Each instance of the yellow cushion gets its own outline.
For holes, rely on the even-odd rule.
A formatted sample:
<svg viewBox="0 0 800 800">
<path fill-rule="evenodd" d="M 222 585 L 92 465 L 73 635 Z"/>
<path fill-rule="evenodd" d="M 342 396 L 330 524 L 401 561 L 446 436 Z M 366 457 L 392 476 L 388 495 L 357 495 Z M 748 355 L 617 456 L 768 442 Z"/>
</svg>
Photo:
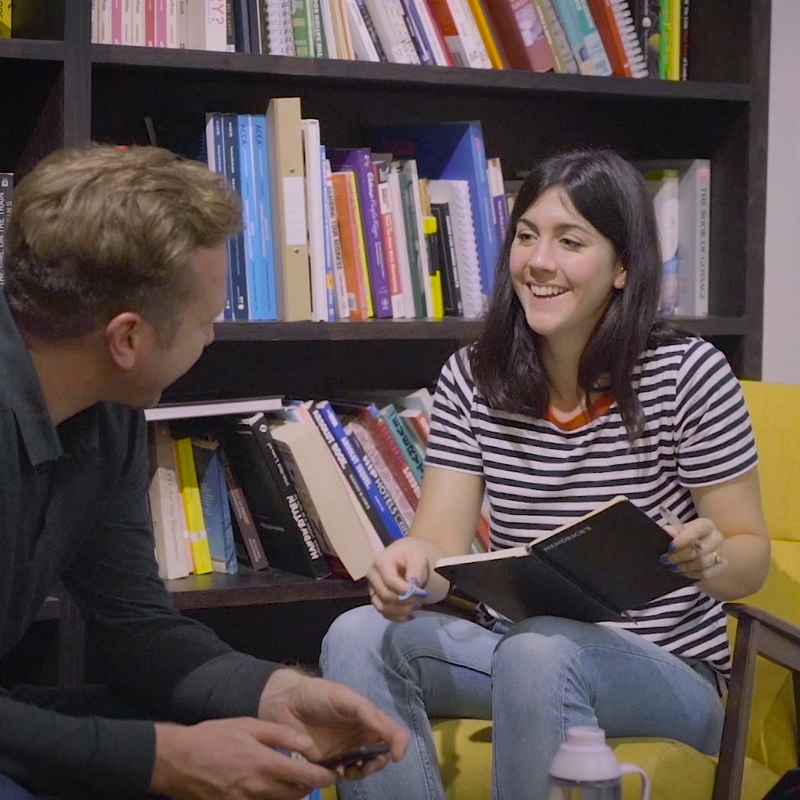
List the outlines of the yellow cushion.
<svg viewBox="0 0 800 800">
<path fill-rule="evenodd" d="M 800 541 L 800 526 L 798 522 L 800 511 L 800 460 L 797 456 L 797 450 L 800 439 L 800 386 L 796 385 L 742 381 L 743 390 L 754 428 L 757 448 L 759 452 L 762 499 L 771 538 Z"/>
</svg>

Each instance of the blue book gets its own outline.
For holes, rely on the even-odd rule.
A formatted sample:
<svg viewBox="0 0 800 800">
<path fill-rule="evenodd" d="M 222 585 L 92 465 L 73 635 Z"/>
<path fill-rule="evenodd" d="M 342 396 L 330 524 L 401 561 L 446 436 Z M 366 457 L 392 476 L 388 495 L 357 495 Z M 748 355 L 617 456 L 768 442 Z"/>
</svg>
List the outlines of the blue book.
<svg viewBox="0 0 800 800">
<path fill-rule="evenodd" d="M 359 450 L 355 447 L 337 414 L 329 401 L 320 401 L 313 404 L 312 411 L 317 411 L 323 418 L 330 432 L 340 446 L 347 460 L 356 474 L 371 504 L 376 511 L 391 540 L 403 538 L 405 533 L 387 504 L 384 495 L 373 477 L 372 472 L 367 466 Z"/>
<path fill-rule="evenodd" d="M 192 449 L 200 493 L 201 504 L 210 548 L 213 571 L 234 574 L 238 573 L 238 563 L 234 540 L 232 522 L 227 493 L 227 485 L 218 450 L 218 442 L 192 437 Z"/>
<path fill-rule="evenodd" d="M 209 169 L 220 174 L 225 174 L 224 163 L 224 149 L 223 122 L 221 113 L 206 113 L 206 158 Z M 227 321 L 233 320 L 233 279 L 231 266 L 233 262 L 235 246 L 233 239 L 229 238 L 226 242 L 226 249 L 229 267 L 227 275 L 227 295 L 225 308 L 223 314 L 223 319 Z"/>
<path fill-rule="evenodd" d="M 240 233 L 230 239 L 233 245 L 229 253 L 233 292 L 232 296 L 233 314 L 233 320 L 249 320 L 249 313 L 246 260 L 244 249 L 244 234 Z M 237 114 L 231 113 L 224 113 L 222 119 L 224 152 L 223 171 L 233 189 L 241 195 L 241 166 L 239 160 L 238 135 L 238 123 Z"/>
<path fill-rule="evenodd" d="M 370 139 L 373 151 L 390 152 L 397 158 L 416 159 L 419 176 L 432 179 L 468 180 L 478 249 L 478 256 L 482 292 L 489 296 L 493 290 L 496 264 L 499 253 L 499 244 L 495 227 L 488 179 L 487 162 L 481 125 L 479 121 L 381 126 L 374 128 Z"/>
<path fill-rule="evenodd" d="M 249 115 L 238 115 L 238 148 L 240 171 L 240 190 L 243 206 L 244 229 L 243 234 L 245 259 L 247 275 L 249 319 L 259 321 L 268 319 L 267 308 L 266 263 L 262 257 L 261 242 L 261 229 L 264 223 L 263 217 L 259 215 L 256 196 L 254 145 Z"/>
<path fill-rule="evenodd" d="M 589 65 L 591 72 L 596 70 L 589 54 L 580 25 L 575 7 L 572 0 L 552 0 L 554 6 L 565 33 L 571 50 L 579 66 L 581 72 L 586 72 L 587 67 L 582 65 Z"/>
<path fill-rule="evenodd" d="M 252 129 L 252 139 L 254 150 L 254 175 L 256 190 L 257 213 L 262 223 L 259 231 L 260 237 L 261 257 L 263 261 L 266 286 L 266 306 L 264 320 L 278 320 L 277 290 L 276 286 L 274 240 L 272 232 L 271 209 L 271 197 L 266 116 L 262 114 L 249 116 Z"/>
<path fill-rule="evenodd" d="M 335 321 L 337 317 L 336 310 L 336 302 L 334 265 L 335 259 L 333 247 L 331 211 L 327 196 L 327 171 L 326 167 L 327 151 L 325 144 L 320 144 L 320 150 L 321 172 L 323 183 L 322 189 L 323 197 L 322 207 L 323 211 L 324 247 L 326 284 L 326 311 L 327 321 Z"/>
</svg>

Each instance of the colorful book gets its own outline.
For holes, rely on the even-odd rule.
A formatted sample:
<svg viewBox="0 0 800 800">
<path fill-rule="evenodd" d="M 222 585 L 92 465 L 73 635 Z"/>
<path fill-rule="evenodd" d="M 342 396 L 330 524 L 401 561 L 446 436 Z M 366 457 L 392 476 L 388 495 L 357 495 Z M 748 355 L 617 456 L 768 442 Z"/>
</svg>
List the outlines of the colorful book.
<svg viewBox="0 0 800 800">
<path fill-rule="evenodd" d="M 388 151 L 405 159 L 415 158 L 419 175 L 431 179 L 468 180 L 477 241 L 482 292 L 488 295 L 493 289 L 495 268 L 499 250 L 492 212 L 492 202 L 488 184 L 487 163 L 482 129 L 479 121 L 427 124 L 394 125 L 375 128 L 371 137 L 374 150 Z"/>
<path fill-rule="evenodd" d="M 176 457 L 177 469 L 191 550 L 194 574 L 205 574 L 212 572 L 212 566 L 210 548 L 203 513 L 199 487 L 192 449 L 191 439 L 187 437 L 181 437 L 173 441 Z"/>
</svg>

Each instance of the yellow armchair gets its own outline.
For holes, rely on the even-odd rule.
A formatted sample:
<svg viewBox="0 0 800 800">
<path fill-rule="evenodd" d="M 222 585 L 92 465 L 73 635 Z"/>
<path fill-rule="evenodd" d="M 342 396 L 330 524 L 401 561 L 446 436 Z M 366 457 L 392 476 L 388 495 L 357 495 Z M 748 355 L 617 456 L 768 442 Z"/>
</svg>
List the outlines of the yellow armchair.
<svg viewBox="0 0 800 800">
<path fill-rule="evenodd" d="M 800 386 L 743 381 L 744 394 L 752 417 L 760 459 L 760 471 L 765 514 L 773 542 L 772 565 L 765 587 L 745 601 L 800 626 L 800 460 L 796 452 L 800 444 Z M 760 800 L 786 770 L 798 765 L 798 737 L 791 674 L 759 656 L 743 778 L 742 800 Z M 708 800 L 712 798 L 717 761 L 684 744 L 670 740 L 630 738 L 610 740 L 619 760 L 640 765 L 651 776 L 651 800 Z M 434 720 L 433 727 L 443 778 L 449 800 L 484 800 L 490 796 L 491 722 L 466 719 Z M 632 778 L 629 784 L 623 781 L 624 799 L 638 797 L 638 782 Z M 335 791 L 327 791 L 324 800 L 335 800 Z"/>
</svg>

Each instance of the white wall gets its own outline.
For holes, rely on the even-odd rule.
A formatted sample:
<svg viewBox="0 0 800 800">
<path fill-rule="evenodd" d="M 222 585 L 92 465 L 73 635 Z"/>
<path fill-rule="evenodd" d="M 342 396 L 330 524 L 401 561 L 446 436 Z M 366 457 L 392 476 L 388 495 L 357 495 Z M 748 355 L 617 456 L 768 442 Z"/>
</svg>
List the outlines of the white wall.
<svg viewBox="0 0 800 800">
<path fill-rule="evenodd" d="M 800 384 L 800 48 L 797 43 L 797 32 L 800 27 L 800 2 L 796 0 L 772 0 L 769 124 L 766 219 L 764 336 L 762 380 Z"/>
</svg>

